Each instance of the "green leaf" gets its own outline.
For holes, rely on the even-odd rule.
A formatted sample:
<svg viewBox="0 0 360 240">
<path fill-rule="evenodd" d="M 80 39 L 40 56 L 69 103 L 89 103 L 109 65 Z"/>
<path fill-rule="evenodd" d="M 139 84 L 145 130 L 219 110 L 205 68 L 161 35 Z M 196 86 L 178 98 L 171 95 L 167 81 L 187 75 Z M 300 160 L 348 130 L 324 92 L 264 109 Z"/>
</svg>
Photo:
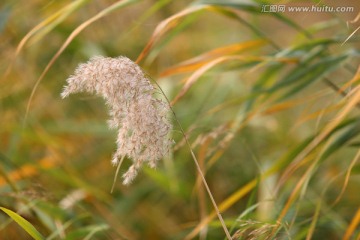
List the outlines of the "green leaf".
<svg viewBox="0 0 360 240">
<path fill-rule="evenodd" d="M 330 156 L 331 154 L 339 149 L 355 137 L 359 135 L 360 131 L 360 121 L 357 121 L 345 131 L 337 137 L 334 140 L 327 148 L 323 153 L 321 157 L 321 160 L 323 160 Z"/>
<path fill-rule="evenodd" d="M 254 2 L 250 2 L 246 3 L 238 1 L 232 1 L 226 0 L 228 1 L 220 0 L 222 1 L 216 0 L 203 0 L 195 2 L 195 4 L 205 4 L 218 6 L 227 7 L 235 9 L 239 9 L 254 14 L 265 14 L 261 11 L 262 5 L 259 4 Z M 292 28 L 298 31 L 308 38 L 312 37 L 311 36 L 308 32 L 295 22 L 288 18 L 282 14 L 276 12 L 273 12 L 269 13 L 265 13 L 276 18 L 280 21 Z"/>
<path fill-rule="evenodd" d="M 279 165 L 278 169 L 282 169 L 289 165 L 293 159 L 309 145 L 313 140 L 316 136 L 317 135 L 312 135 L 304 140 L 300 143 L 292 150 L 288 152 L 278 164 L 280 164 Z M 349 139 L 353 137 L 354 136 L 349 136 L 349 131 L 346 131 L 343 135 L 329 146 L 324 152 L 321 157 L 321 160 L 323 160 L 327 157 L 339 147 L 346 143 Z M 330 132 L 328 136 L 323 139 L 319 144 L 318 147 L 322 144 L 332 136 L 341 130 L 342 130 L 348 127 L 352 130 L 357 129 L 353 126 L 355 123 L 356 127 L 359 124 L 357 119 L 353 118 L 354 119 L 349 119 L 341 123 Z"/>
<path fill-rule="evenodd" d="M 246 104 L 246 110 L 247 112 L 251 111 L 252 108 L 258 97 L 262 96 L 262 94 L 266 92 L 266 87 L 271 84 L 276 80 L 274 80 L 277 76 L 284 66 L 284 64 L 280 63 L 271 63 L 271 64 L 264 72 L 259 78 L 252 88 L 252 92 L 254 96 L 251 98 L 249 100 Z M 265 97 L 265 101 L 266 99 L 271 96 L 269 96 Z"/>
<path fill-rule="evenodd" d="M 289 90 L 281 96 L 278 100 L 279 101 L 283 100 L 293 95 L 310 84 L 322 78 L 322 77 L 340 67 L 342 62 L 349 56 L 343 55 L 342 56 L 332 57 L 327 57 L 317 63 L 305 66 L 300 66 L 293 71 L 289 74 L 283 79 L 274 86 L 267 91 L 272 92 L 279 90 L 281 88 L 286 87 L 291 85 L 295 85 Z"/>
<path fill-rule="evenodd" d="M 6 208 L 2 207 L 0 207 L 1 210 L 3 211 L 17 223 L 30 235 L 36 240 L 41 240 L 45 238 L 35 229 L 35 228 L 32 224 L 22 217 L 16 213 Z"/>
<path fill-rule="evenodd" d="M 195 0 L 194 5 L 198 5 L 202 4 L 211 5 L 217 6 L 234 8 L 246 11 L 253 13 L 260 14 L 261 12 L 261 6 L 255 3 L 250 3 L 252 2 L 247 3 L 243 3 L 230 1 L 226 1 L 220 0 L 222 1 L 210 0 L 199 0 L 201 1 L 196 1 Z"/>
</svg>

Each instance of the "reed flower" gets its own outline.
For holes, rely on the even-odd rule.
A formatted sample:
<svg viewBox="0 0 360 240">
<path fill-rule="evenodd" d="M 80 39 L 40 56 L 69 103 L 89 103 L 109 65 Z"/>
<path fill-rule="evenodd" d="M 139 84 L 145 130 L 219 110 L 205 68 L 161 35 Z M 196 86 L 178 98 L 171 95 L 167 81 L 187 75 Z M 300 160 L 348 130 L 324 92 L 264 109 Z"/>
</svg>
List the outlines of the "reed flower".
<svg viewBox="0 0 360 240">
<path fill-rule="evenodd" d="M 154 97 L 156 90 L 138 65 L 129 59 L 123 56 L 116 58 L 98 56 L 92 58 L 86 63 L 80 64 L 72 75 L 67 79 L 67 83 L 61 95 L 64 98 L 73 93 L 84 92 L 92 93 L 103 97 L 108 105 L 109 109 L 110 118 L 108 122 L 110 127 L 118 129 L 117 144 L 117 149 L 113 156 L 112 162 L 115 166 L 119 164 L 119 159 L 127 157 L 133 160 L 133 164 L 123 176 L 123 184 L 129 184 L 136 176 L 143 163 L 147 163 L 150 167 L 155 168 L 158 160 L 165 156 L 173 143 L 169 136 L 172 126 L 167 116 L 170 109 L 168 105 L 163 101 Z"/>
</svg>

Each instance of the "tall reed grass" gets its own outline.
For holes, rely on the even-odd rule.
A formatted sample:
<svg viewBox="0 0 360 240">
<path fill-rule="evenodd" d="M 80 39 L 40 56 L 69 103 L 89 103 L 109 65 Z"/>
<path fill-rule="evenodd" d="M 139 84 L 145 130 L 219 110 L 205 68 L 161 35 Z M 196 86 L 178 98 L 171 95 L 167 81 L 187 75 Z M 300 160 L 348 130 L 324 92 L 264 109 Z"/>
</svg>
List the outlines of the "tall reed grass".
<svg viewBox="0 0 360 240">
<path fill-rule="evenodd" d="M 102 1 L 7 1 L 0 6 L 1 73 L 0 104 L 1 117 L 0 178 L 0 239 L 314 239 L 360 239 L 359 155 L 360 109 L 359 8 L 356 0 L 339 3 L 324 1 L 320 4 L 353 6 L 353 11 L 345 13 L 277 12 L 263 12 L 264 6 L 277 5 L 266 1 L 230 1 L 226 0 L 178 1 L 100 0 Z M 115 170 L 109 163 L 114 151 L 113 162 L 122 165 L 119 171 L 128 186 L 115 181 L 113 194 L 110 192 Z M 59 95 L 63 91 L 63 96 L 82 91 L 103 95 L 104 99 L 83 92 L 65 101 Z M 319 3 L 309 2 L 283 2 L 284 6 L 311 6 Z M 110 113 L 110 123 L 115 129 L 107 128 L 108 109 Z"/>
</svg>

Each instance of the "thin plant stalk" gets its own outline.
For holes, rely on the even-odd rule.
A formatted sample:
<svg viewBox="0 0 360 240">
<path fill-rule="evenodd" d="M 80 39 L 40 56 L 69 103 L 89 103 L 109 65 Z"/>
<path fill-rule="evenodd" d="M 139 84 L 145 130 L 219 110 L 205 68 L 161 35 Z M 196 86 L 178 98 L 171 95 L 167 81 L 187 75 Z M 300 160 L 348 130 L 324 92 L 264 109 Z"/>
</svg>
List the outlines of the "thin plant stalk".
<svg viewBox="0 0 360 240">
<path fill-rule="evenodd" d="M 125 157 L 125 154 L 121 159 L 117 166 L 116 172 L 114 178 L 111 190 L 111 193 L 113 193 L 113 192 L 117 178 L 118 178 L 118 174 L 123 161 Z"/>
<path fill-rule="evenodd" d="M 190 151 L 191 155 L 201 179 L 206 189 L 217 215 L 220 222 L 223 228 L 225 233 L 228 240 L 232 240 L 232 238 L 229 232 L 223 219 L 219 209 L 214 198 L 203 173 L 196 157 L 192 149 L 184 130 L 177 117 L 175 112 L 172 107 L 169 100 L 162 89 L 157 82 L 157 81 L 149 76 L 154 82 L 160 90 L 167 102 L 171 111 L 174 116 L 176 122 L 179 127 L 181 132 Z"/>
</svg>

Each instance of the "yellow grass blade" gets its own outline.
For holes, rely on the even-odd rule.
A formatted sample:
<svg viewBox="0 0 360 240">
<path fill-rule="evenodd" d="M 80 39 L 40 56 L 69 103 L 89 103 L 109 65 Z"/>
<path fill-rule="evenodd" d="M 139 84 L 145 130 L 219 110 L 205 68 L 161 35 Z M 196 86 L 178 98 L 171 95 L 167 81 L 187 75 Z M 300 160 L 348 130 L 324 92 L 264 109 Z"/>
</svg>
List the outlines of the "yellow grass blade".
<svg viewBox="0 0 360 240">
<path fill-rule="evenodd" d="M 281 103 L 271 106 L 262 113 L 265 115 L 270 115 L 274 114 L 278 112 L 284 111 L 288 109 L 290 109 L 298 105 L 303 104 L 303 100 L 292 100 L 285 102 Z M 306 99 L 305 100 L 306 102 Z"/>
<path fill-rule="evenodd" d="M 24 47 L 27 42 L 40 31 L 45 29 L 45 27 L 49 26 L 54 27 L 61 22 L 74 11 L 80 7 L 83 4 L 89 0 L 77 0 L 67 5 L 56 12 L 37 25 L 27 33 L 23 39 L 20 42 L 16 49 L 15 56 L 16 57 Z M 44 32 L 40 33 L 43 37 L 44 33 Z M 50 29 L 46 29 L 47 33 Z"/>
<path fill-rule="evenodd" d="M 355 75 L 351 80 L 347 82 L 341 87 L 339 91 L 340 91 L 340 93 L 344 92 L 346 88 L 347 89 L 348 88 L 353 84 L 359 81 L 360 81 L 360 64 Z"/>
<path fill-rule="evenodd" d="M 252 40 L 254 41 L 249 41 L 238 43 L 217 48 L 200 55 L 196 57 L 183 62 L 176 66 L 169 68 L 160 74 L 160 77 L 164 77 L 172 75 L 196 70 L 211 60 L 223 56 L 237 53 L 257 47 L 264 45 L 267 42 L 263 40 Z"/>
<path fill-rule="evenodd" d="M 343 237 L 343 240 L 349 240 L 353 234 L 360 222 L 360 207 L 359 207 L 352 220 L 350 224 L 346 230 L 346 231 Z"/>
<path fill-rule="evenodd" d="M 299 125 L 307 121 L 318 118 L 323 115 L 334 112 L 339 110 L 343 104 L 334 104 L 319 110 L 311 113 L 307 115 L 303 116 L 298 120 L 297 121 L 295 125 Z"/>
<path fill-rule="evenodd" d="M 242 97 L 240 98 L 232 99 L 228 101 L 221 103 L 208 110 L 206 113 L 206 115 L 212 115 L 231 106 L 237 106 L 239 105 L 247 99 L 246 97 Z"/>
<path fill-rule="evenodd" d="M 40 40 L 45 36 L 52 30 L 67 18 L 70 14 L 78 9 L 84 4 L 90 0 L 79 0 L 76 2 L 74 2 L 70 4 L 66 7 L 64 9 L 61 13 L 56 19 L 37 31 L 29 40 L 28 43 L 30 45 L 35 43 Z"/>
<path fill-rule="evenodd" d="M 360 11 L 358 14 L 353 20 L 347 22 L 351 23 L 355 23 L 360 20 Z"/>
<path fill-rule="evenodd" d="M 196 81 L 207 71 L 217 65 L 224 62 L 233 60 L 249 62 L 254 61 L 267 61 L 288 62 L 292 59 L 272 58 L 257 56 L 250 56 L 236 55 L 234 56 L 223 56 L 215 59 L 207 63 L 194 72 L 189 78 L 185 79 L 185 83 L 183 87 L 178 94 L 171 103 L 173 105 L 185 95 L 185 94 Z"/>
<path fill-rule="evenodd" d="M 37 25 L 28 32 L 21 40 L 16 49 L 14 56 L 13 56 L 9 65 L 4 75 L 5 77 L 9 74 L 11 70 L 15 60 L 28 41 L 35 36 L 38 35 L 32 42 L 32 43 L 39 40 L 40 39 L 47 33 L 56 26 L 69 16 L 71 13 L 78 9 L 78 8 L 89 0 L 77 0 L 67 5 L 51 15 Z"/>
<path fill-rule="evenodd" d="M 285 216 L 292 204 L 297 198 L 298 195 L 303 185 L 307 180 L 309 177 L 315 166 L 315 163 L 313 163 L 307 170 L 305 173 L 297 183 L 295 187 L 285 205 L 281 211 L 277 220 L 277 221 L 281 222 L 281 221 Z"/>
<path fill-rule="evenodd" d="M 354 36 L 356 32 L 360 29 L 360 26 L 352 32 L 344 41 L 341 45 L 342 46 L 353 36 Z"/>
<path fill-rule="evenodd" d="M 342 109 L 337 115 L 334 120 L 327 124 L 322 132 L 320 132 L 318 136 L 312 140 L 308 146 L 301 152 L 296 156 L 292 162 L 285 171 L 283 175 L 284 176 L 289 175 L 303 159 L 327 137 L 334 128 L 340 124 L 351 111 L 354 107 L 356 107 L 360 100 L 360 88 L 359 86 L 353 90 L 349 95 L 351 96 L 344 100 L 347 100 L 346 103 Z"/>
<path fill-rule="evenodd" d="M 341 191 L 336 199 L 332 205 L 335 205 L 341 198 L 343 194 L 344 193 L 350 178 L 351 172 L 351 171 L 357 162 L 360 158 L 360 151 L 358 151 L 358 152 L 354 158 L 351 162 L 349 167 L 348 168 L 346 172 L 344 183 L 342 187 Z"/>
<path fill-rule="evenodd" d="M 200 5 L 198 6 L 192 6 L 164 20 L 158 24 L 153 33 L 150 39 L 145 47 L 139 55 L 136 61 L 137 64 L 145 58 L 153 47 L 167 31 L 171 29 L 176 26 L 179 20 L 183 17 L 192 13 L 201 11 L 202 10 L 211 8 L 211 6 L 204 5 Z"/>
<path fill-rule="evenodd" d="M 284 180 L 284 176 L 290 175 L 298 165 L 305 161 L 307 155 L 319 144 L 326 138 L 335 127 L 341 123 L 341 122 L 350 112 L 356 106 L 360 100 L 360 87 L 358 87 L 352 91 L 351 96 L 347 99 L 347 103 L 339 113 L 334 121 L 330 122 L 324 129 L 301 153 L 297 155 L 293 161 L 285 171 L 281 179 Z M 318 161 L 318 159 L 313 162 L 311 166 L 306 170 L 306 172 L 298 182 L 296 186 L 292 192 L 285 206 L 282 210 L 278 218 L 279 223 L 284 218 L 289 209 L 292 204 L 296 199 L 303 185 L 310 176 L 310 175 Z"/>
<path fill-rule="evenodd" d="M 226 210 L 232 206 L 237 202 L 243 197 L 256 187 L 259 178 L 256 178 L 251 181 L 244 186 L 242 187 L 232 194 L 227 198 L 220 204 L 219 205 L 219 210 L 222 212 L 226 211 Z M 216 213 L 213 211 L 196 226 L 185 238 L 187 240 L 193 239 L 196 235 L 198 235 L 200 231 L 216 217 Z M 278 171 L 279 166 L 281 165 L 281 159 L 276 163 L 275 163 L 273 167 L 270 168 L 261 174 L 260 179 L 265 179 Z"/>
<path fill-rule="evenodd" d="M 206 199 L 205 190 L 202 184 L 201 183 L 201 179 L 198 175 L 196 183 L 199 206 L 200 212 L 200 221 L 203 221 L 207 216 Z M 212 138 L 207 138 L 204 143 L 201 146 L 198 153 L 198 157 L 199 165 L 203 171 L 204 175 L 206 175 L 206 171 L 205 166 L 206 157 L 210 143 L 212 142 Z M 206 239 L 208 229 L 206 225 L 201 231 L 199 236 L 201 240 Z"/>
<path fill-rule="evenodd" d="M 118 8 L 124 7 L 132 3 L 139 1 L 140 0 L 121 0 L 114 3 L 100 12 L 96 15 L 83 23 L 76 28 L 70 35 L 66 40 L 61 47 L 52 58 L 49 62 L 40 76 L 36 82 L 33 88 L 27 104 L 24 120 L 25 123 L 30 107 L 30 106 L 36 90 L 38 86 L 46 74 L 57 59 L 77 35 L 87 27 L 96 21 L 102 18 Z"/>
<path fill-rule="evenodd" d="M 308 233 L 306 237 L 306 240 L 311 240 L 314 232 L 315 231 L 316 223 L 318 220 L 321 208 L 322 200 L 319 200 L 317 205 L 316 208 L 315 213 L 312 220 Z"/>
<path fill-rule="evenodd" d="M 234 193 L 223 202 L 219 205 L 219 210 L 222 212 L 229 208 L 230 207 L 240 199 L 248 193 L 256 186 L 257 180 L 253 180 L 247 184 Z M 212 211 L 212 213 L 202 220 L 196 227 L 196 228 L 191 231 L 185 238 L 185 240 L 189 240 L 194 238 L 197 234 L 198 235 L 201 230 L 205 227 L 216 217 L 216 213 Z"/>
</svg>

